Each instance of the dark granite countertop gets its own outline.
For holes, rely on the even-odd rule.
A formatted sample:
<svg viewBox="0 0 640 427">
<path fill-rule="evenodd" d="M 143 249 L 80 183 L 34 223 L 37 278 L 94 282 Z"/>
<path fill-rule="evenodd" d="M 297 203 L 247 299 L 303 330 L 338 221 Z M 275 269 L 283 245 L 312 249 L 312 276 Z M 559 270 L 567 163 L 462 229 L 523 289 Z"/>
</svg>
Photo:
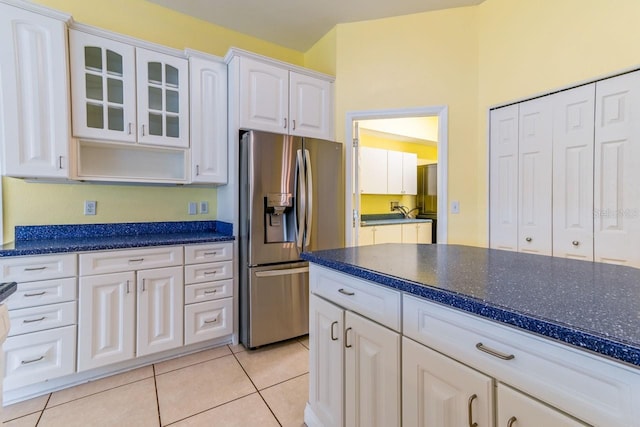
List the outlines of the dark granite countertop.
<svg viewBox="0 0 640 427">
<path fill-rule="evenodd" d="M 15 230 L 16 238 L 15 242 L 3 245 L 0 251 L 0 257 L 46 254 L 144 247 L 202 243 L 234 240 L 231 224 L 218 221 L 186 221 L 178 222 L 126 223 L 102 224 L 55 225 L 47 226 L 18 226 Z"/>
<path fill-rule="evenodd" d="M 640 269 L 553 257 L 456 245 L 417 245 L 386 244 L 303 253 L 303 259 L 361 278 L 554 339 L 640 367 Z"/>
<path fill-rule="evenodd" d="M 7 298 L 13 294 L 17 289 L 17 283 L 15 282 L 2 282 L 4 283 L 0 283 L 0 303 L 4 302 Z"/>
</svg>

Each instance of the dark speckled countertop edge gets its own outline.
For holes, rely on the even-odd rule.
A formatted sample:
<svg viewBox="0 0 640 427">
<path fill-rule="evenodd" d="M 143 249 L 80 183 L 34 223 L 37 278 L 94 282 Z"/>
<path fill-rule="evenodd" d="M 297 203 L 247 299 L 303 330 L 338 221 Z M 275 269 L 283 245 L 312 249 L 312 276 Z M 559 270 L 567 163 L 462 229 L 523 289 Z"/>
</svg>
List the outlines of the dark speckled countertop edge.
<svg viewBox="0 0 640 427">
<path fill-rule="evenodd" d="M 347 263 L 324 258 L 320 255 L 311 252 L 301 253 L 301 258 L 313 263 L 391 288 L 438 303 L 480 316 L 487 319 L 511 326 L 558 341 L 635 366 L 640 368 L 640 346 L 633 344 L 614 340 L 579 328 L 542 319 L 504 307 L 497 306 L 467 295 L 455 293 L 424 284 L 418 283 L 388 275 Z"/>
<path fill-rule="evenodd" d="M 117 249 L 123 249 L 188 244 L 209 243 L 235 240 L 231 224 L 218 221 L 181 221 L 177 222 L 137 223 L 97 224 L 38 226 L 29 226 L 23 227 L 15 234 L 23 239 L 10 244 L 5 244 L 0 251 L 0 258 L 7 257 L 37 255 Z"/>
<path fill-rule="evenodd" d="M 5 282 L 0 284 L 0 303 L 4 302 L 7 298 L 13 294 L 17 289 L 17 283 L 15 282 Z"/>
</svg>

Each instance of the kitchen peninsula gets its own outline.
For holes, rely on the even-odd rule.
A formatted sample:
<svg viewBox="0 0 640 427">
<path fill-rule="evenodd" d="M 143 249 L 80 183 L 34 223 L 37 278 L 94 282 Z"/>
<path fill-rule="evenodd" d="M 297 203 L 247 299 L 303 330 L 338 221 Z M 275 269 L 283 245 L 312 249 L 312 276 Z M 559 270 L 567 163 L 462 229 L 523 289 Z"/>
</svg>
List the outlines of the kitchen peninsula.
<svg viewBox="0 0 640 427">
<path fill-rule="evenodd" d="M 534 425 L 585 425 L 631 426 L 640 414 L 640 329 L 638 325 L 638 303 L 640 299 L 640 270 L 628 267 L 456 245 L 411 245 L 387 244 L 307 253 L 302 256 L 312 263 L 310 276 L 311 302 L 310 400 L 304 417 L 308 425 L 382 421 L 389 425 L 415 425 L 429 419 L 428 425 L 450 425 L 441 420 L 450 419 L 457 425 L 472 419 L 482 425 L 514 426 L 515 420 L 530 417 Z M 344 406 L 324 389 L 345 381 Z M 344 377 L 338 378 L 324 369 L 344 362 Z M 430 411 L 425 411 L 424 402 L 429 402 Z"/>
</svg>

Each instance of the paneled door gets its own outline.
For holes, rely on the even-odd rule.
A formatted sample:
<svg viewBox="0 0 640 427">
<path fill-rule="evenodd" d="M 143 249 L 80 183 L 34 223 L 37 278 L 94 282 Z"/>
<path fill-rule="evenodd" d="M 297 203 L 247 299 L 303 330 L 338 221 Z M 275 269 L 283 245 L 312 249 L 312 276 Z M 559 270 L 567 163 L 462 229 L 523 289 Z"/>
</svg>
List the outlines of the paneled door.
<svg viewBox="0 0 640 427">
<path fill-rule="evenodd" d="M 391 427 L 400 425 L 400 398 L 401 394 L 400 385 L 400 335 L 395 332 L 354 313 L 347 311 L 345 315 L 345 330 L 344 334 L 345 360 L 345 426 Z"/>
<path fill-rule="evenodd" d="M 183 267 L 178 266 L 165 268 L 137 271 L 137 337 L 136 356 L 141 356 L 175 348 L 183 345 L 184 317 L 183 311 L 184 305 L 184 290 Z"/>
<path fill-rule="evenodd" d="M 594 109 L 595 83 L 556 93 L 552 98 L 553 106 L 553 255 L 555 256 L 593 261 L 593 199 Z"/>
<path fill-rule="evenodd" d="M 518 173 L 518 251 L 546 255 L 552 255 L 552 106 L 550 97 L 543 97 L 519 104 Z"/>
<path fill-rule="evenodd" d="M 407 338 L 402 338 L 403 357 L 402 366 L 403 391 L 402 418 L 404 427 L 453 427 L 465 425 L 493 426 L 493 379 L 489 377 Z"/>
<path fill-rule="evenodd" d="M 518 116 L 519 108 L 517 104 L 491 111 L 490 128 L 490 240 L 490 248 L 517 251 L 518 245 Z"/>
<path fill-rule="evenodd" d="M 631 73 L 596 82 L 595 158 L 594 223 L 594 249 L 595 261 L 640 267 L 640 71 Z"/>
</svg>

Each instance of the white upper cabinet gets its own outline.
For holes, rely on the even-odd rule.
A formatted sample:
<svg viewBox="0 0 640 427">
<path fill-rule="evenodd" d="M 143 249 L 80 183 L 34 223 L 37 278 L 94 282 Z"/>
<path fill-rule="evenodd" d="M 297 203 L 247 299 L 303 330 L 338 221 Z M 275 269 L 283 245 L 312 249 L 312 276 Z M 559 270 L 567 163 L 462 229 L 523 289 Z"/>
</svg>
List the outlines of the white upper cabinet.
<svg viewBox="0 0 640 427">
<path fill-rule="evenodd" d="M 366 147 L 359 147 L 360 192 L 364 194 L 392 194 L 413 195 L 417 195 L 417 154 Z"/>
<path fill-rule="evenodd" d="M 23 177 L 67 178 L 69 174 L 69 154 L 70 132 L 66 24 L 67 16 L 48 16 L 0 3 L 0 142 L 4 148 L 4 173 L 10 176 Z"/>
<path fill-rule="evenodd" d="M 551 255 L 552 251 L 552 208 L 551 204 L 552 178 L 552 108 L 550 96 L 521 103 L 519 107 L 519 153 L 518 174 L 519 196 L 518 216 L 519 220 L 518 229 L 518 251 L 546 255 Z"/>
<path fill-rule="evenodd" d="M 138 142 L 146 144 L 185 148 L 189 146 L 189 122 L 188 75 L 188 60 L 144 49 L 136 48 L 137 80 Z"/>
<path fill-rule="evenodd" d="M 519 108 L 517 104 L 491 111 L 490 122 L 490 197 L 489 201 L 490 209 L 490 248 L 517 251 L 518 243 L 517 239 L 518 221 L 518 114 Z"/>
<path fill-rule="evenodd" d="M 75 137 L 109 141 L 138 143 L 152 145 L 184 148 L 189 146 L 188 100 L 188 63 L 186 59 L 156 52 L 93 34 L 73 29 L 69 30 L 73 120 L 73 132 Z"/>
<path fill-rule="evenodd" d="M 190 80 L 191 160 L 191 181 L 195 183 L 204 183 L 225 184 L 227 180 L 227 65 L 223 62 L 192 55 L 189 59 Z"/>
<path fill-rule="evenodd" d="M 239 124 L 241 128 L 325 139 L 333 139 L 333 86 L 331 81 L 297 72 L 281 66 L 247 57 L 239 57 Z"/>
<path fill-rule="evenodd" d="M 640 101 L 640 73 L 639 71 L 596 82 L 595 130 L 594 207 L 594 253 L 596 261 L 640 267 Z"/>
<path fill-rule="evenodd" d="M 72 91 L 73 125 L 73 135 L 78 137 L 129 142 L 136 142 L 136 137 L 135 58 L 135 48 L 130 45 L 74 30 L 69 30 L 69 37 Z"/>
<path fill-rule="evenodd" d="M 553 95 L 553 254 L 556 256 L 593 261 L 593 197 L 594 109 L 595 84 L 590 84 Z"/>
<path fill-rule="evenodd" d="M 359 159 L 358 165 L 359 171 L 360 192 L 364 194 L 387 194 L 387 150 L 367 147 L 358 147 Z"/>
<path fill-rule="evenodd" d="M 312 77 L 291 71 L 289 75 L 289 134 L 294 135 L 329 139 L 333 139 L 331 124 L 333 120 L 332 93 L 332 84 L 328 81 Z"/>
</svg>

